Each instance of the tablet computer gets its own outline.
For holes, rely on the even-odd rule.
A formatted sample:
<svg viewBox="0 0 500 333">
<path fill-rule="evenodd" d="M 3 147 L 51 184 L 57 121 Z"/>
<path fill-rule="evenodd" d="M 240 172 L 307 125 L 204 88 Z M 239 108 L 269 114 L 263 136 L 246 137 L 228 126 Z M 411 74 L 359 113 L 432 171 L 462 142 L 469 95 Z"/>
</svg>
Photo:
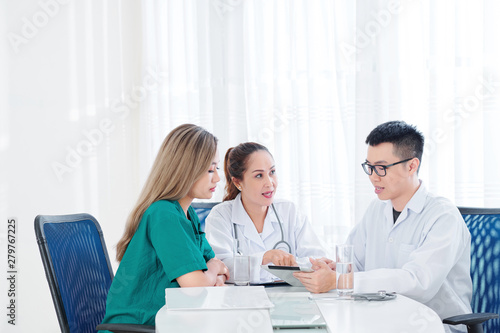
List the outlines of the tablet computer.
<svg viewBox="0 0 500 333">
<path fill-rule="evenodd" d="M 294 272 L 303 271 L 312 272 L 312 269 L 308 268 L 302 268 L 295 266 L 281 266 L 265 265 L 260 266 L 265 270 L 276 276 L 280 278 L 292 286 L 303 287 L 303 284 L 297 279 L 293 275 Z"/>
</svg>

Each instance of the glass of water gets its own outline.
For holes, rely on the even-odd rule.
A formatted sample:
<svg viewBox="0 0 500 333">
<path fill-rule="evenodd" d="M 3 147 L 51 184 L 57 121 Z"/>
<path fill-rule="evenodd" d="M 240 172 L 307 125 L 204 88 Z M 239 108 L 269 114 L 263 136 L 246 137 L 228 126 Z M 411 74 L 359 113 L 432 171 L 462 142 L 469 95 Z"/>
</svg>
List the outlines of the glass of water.
<svg viewBox="0 0 500 333">
<path fill-rule="evenodd" d="M 353 246 L 346 244 L 336 245 L 336 268 L 337 288 L 337 292 L 339 296 L 344 296 L 349 295 L 353 293 L 354 276 L 353 265 Z"/>
<path fill-rule="evenodd" d="M 234 244 L 233 257 L 234 260 L 233 264 L 234 273 L 234 281 L 235 285 L 249 285 L 250 281 L 250 257 L 242 253 L 248 250 L 245 246 L 245 242 L 238 240 L 234 240 Z"/>
</svg>

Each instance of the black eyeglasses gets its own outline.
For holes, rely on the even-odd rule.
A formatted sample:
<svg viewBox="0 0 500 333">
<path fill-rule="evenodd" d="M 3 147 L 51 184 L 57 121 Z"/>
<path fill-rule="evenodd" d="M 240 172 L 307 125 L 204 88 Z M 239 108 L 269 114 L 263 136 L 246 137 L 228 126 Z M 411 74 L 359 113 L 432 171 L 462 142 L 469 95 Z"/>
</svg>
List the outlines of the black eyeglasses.
<svg viewBox="0 0 500 333">
<path fill-rule="evenodd" d="M 412 160 L 414 158 L 409 158 L 398 162 L 387 165 L 371 165 L 367 163 L 369 162 L 365 162 L 361 164 L 363 168 L 363 169 L 367 175 L 372 175 L 373 171 L 375 171 L 375 172 L 378 176 L 383 177 L 386 175 L 386 171 L 389 167 L 402 163 Z"/>
</svg>

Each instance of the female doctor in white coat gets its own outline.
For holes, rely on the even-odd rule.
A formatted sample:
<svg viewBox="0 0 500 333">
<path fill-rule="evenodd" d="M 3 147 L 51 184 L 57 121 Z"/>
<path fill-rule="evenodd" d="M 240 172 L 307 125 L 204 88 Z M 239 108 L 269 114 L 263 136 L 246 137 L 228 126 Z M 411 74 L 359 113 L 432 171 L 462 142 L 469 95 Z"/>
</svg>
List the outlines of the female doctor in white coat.
<svg viewBox="0 0 500 333">
<path fill-rule="evenodd" d="M 224 202 L 214 207 L 207 218 L 205 230 L 207 239 L 215 253 L 216 257 L 223 261 L 229 269 L 232 278 L 233 274 L 233 249 L 234 239 L 240 240 L 240 245 L 236 251 L 251 257 L 251 283 L 259 283 L 270 282 L 278 278 L 259 267 L 263 265 L 304 266 L 310 267 L 309 257 L 319 258 L 327 255 L 306 217 L 299 214 L 296 207 L 292 202 L 274 199 L 278 183 L 274 159 L 266 147 L 256 143 L 248 142 L 229 149 L 225 155 L 224 168 L 226 179 Z"/>
</svg>

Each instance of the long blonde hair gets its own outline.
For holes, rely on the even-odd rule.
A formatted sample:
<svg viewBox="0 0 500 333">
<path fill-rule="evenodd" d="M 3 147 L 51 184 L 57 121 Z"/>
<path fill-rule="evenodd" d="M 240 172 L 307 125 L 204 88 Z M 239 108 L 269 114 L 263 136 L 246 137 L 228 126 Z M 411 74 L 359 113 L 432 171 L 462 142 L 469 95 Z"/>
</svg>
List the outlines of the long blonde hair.
<svg viewBox="0 0 500 333">
<path fill-rule="evenodd" d="M 121 261 L 130 242 L 138 227 L 144 213 L 151 204 L 157 201 L 165 199 L 170 200 L 178 200 L 186 196 L 193 185 L 204 173 L 208 171 L 217 150 L 217 138 L 201 127 L 191 124 L 185 124 L 179 126 L 170 132 L 163 142 L 137 202 L 127 220 L 124 233 L 117 245 L 116 260 Z"/>
</svg>

